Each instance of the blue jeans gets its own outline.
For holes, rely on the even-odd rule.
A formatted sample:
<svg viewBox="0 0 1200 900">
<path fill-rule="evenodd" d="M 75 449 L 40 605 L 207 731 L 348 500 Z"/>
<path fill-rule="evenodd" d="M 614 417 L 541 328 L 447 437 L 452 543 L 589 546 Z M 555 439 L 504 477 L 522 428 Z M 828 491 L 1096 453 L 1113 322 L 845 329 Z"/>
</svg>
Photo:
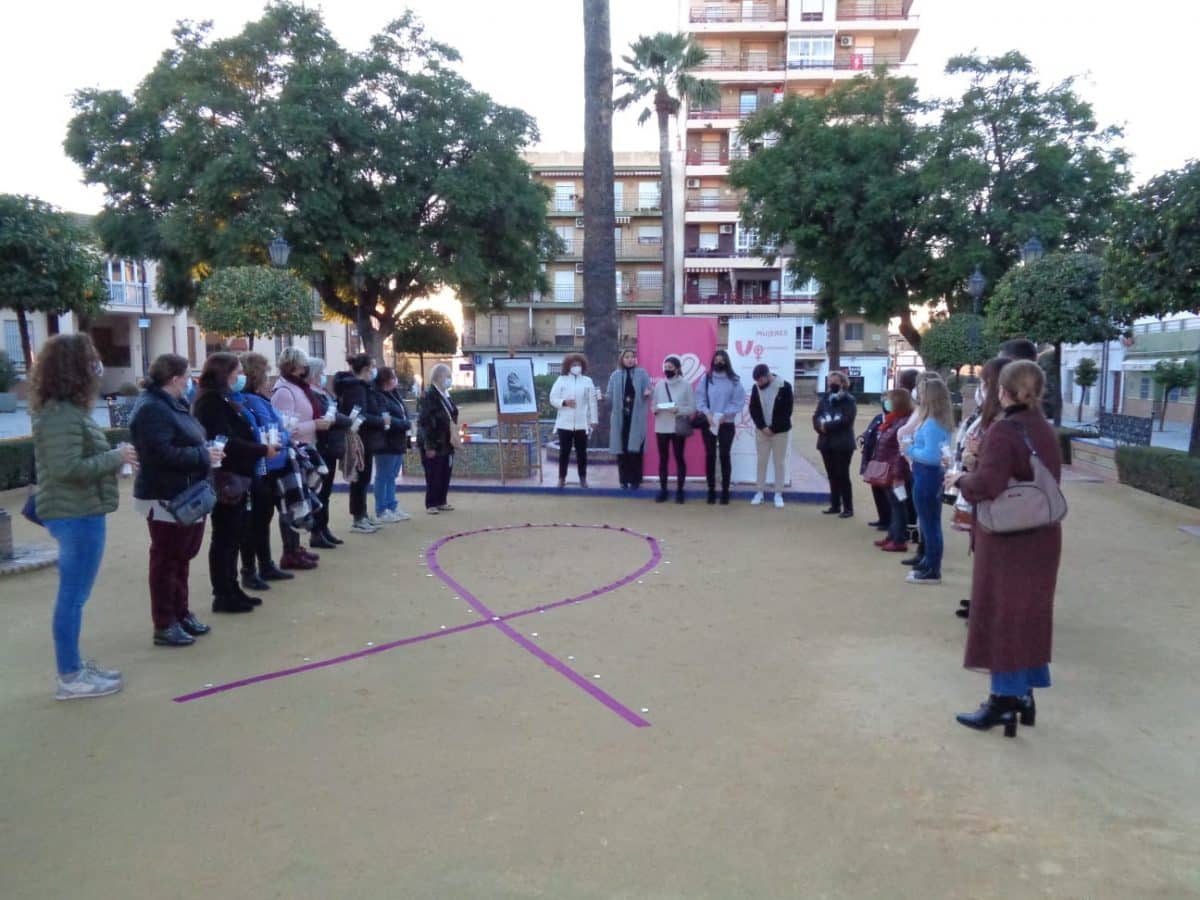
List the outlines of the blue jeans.
<svg viewBox="0 0 1200 900">
<path fill-rule="evenodd" d="M 913 474 L 913 498 L 918 518 L 918 524 L 925 548 L 923 557 L 915 568 L 940 577 L 943 553 L 943 539 L 941 526 L 943 469 L 939 466 L 933 466 L 913 461 L 911 466 Z"/>
<path fill-rule="evenodd" d="M 994 671 L 991 675 L 991 693 L 1000 696 L 1024 697 L 1028 695 L 1033 688 L 1048 688 L 1051 684 L 1049 664 L 1010 672 L 998 673 Z"/>
<path fill-rule="evenodd" d="M 79 640 L 82 624 L 83 607 L 88 600 L 100 566 L 106 539 L 106 518 L 102 515 L 84 517 L 46 520 L 46 527 L 59 545 L 59 584 L 52 625 L 58 671 L 61 676 L 79 671 L 82 667 L 79 646 Z"/>
<path fill-rule="evenodd" d="M 375 457 L 375 474 L 373 486 L 375 499 L 376 517 L 387 511 L 397 509 L 396 490 L 396 479 L 400 471 L 403 457 L 398 454 L 380 454 Z"/>
</svg>

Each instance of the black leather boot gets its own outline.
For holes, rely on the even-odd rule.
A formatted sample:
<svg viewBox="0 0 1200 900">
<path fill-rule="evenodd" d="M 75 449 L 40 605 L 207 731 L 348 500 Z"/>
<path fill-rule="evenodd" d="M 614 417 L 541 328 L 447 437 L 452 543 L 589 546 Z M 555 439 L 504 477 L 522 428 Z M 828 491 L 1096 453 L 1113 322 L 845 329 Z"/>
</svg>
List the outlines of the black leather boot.
<svg viewBox="0 0 1200 900">
<path fill-rule="evenodd" d="M 177 647 L 190 646 L 195 643 L 195 638 L 186 632 L 179 622 L 175 622 L 165 629 L 156 629 L 153 634 L 153 644 L 160 646 L 168 646 Z"/>
<path fill-rule="evenodd" d="M 997 725 L 1003 725 L 1005 737 L 1015 737 L 1017 731 L 1018 713 L 1021 709 L 1021 698 L 1000 696 L 992 694 L 974 713 L 957 714 L 956 720 L 965 726 L 977 730 L 988 730 Z"/>
<path fill-rule="evenodd" d="M 1036 720 L 1036 704 L 1031 689 L 1027 697 L 1019 698 L 1019 718 L 1021 726 L 1034 727 Z"/>
<path fill-rule="evenodd" d="M 683 487 L 679 487 L 676 491 L 675 498 L 675 503 L 681 505 L 685 503 L 685 492 Z"/>
<path fill-rule="evenodd" d="M 668 497 L 668 492 L 665 486 L 659 488 L 660 489 L 655 499 L 655 503 L 663 503 L 667 501 Z"/>
<path fill-rule="evenodd" d="M 332 534 L 332 533 L 328 528 L 324 528 L 321 533 L 324 539 L 335 545 L 340 545 L 344 543 L 344 541 Z"/>
<path fill-rule="evenodd" d="M 265 565 L 260 565 L 260 574 L 262 579 L 269 581 L 290 580 L 295 578 L 294 574 L 282 570 L 276 565 L 274 561 L 270 561 Z M 264 588 L 256 588 L 260 590 Z"/>
<path fill-rule="evenodd" d="M 245 613 L 252 612 L 254 608 L 253 604 L 243 601 L 241 597 L 237 595 L 230 595 L 228 596 L 214 596 L 212 607 L 213 613 Z"/>
<path fill-rule="evenodd" d="M 266 591 L 270 589 L 270 585 L 252 569 L 243 568 L 241 571 L 241 582 L 243 587 L 250 590 Z"/>
<path fill-rule="evenodd" d="M 709 487 L 706 501 L 708 505 L 715 505 L 717 497 L 716 491 L 714 487 Z"/>
</svg>

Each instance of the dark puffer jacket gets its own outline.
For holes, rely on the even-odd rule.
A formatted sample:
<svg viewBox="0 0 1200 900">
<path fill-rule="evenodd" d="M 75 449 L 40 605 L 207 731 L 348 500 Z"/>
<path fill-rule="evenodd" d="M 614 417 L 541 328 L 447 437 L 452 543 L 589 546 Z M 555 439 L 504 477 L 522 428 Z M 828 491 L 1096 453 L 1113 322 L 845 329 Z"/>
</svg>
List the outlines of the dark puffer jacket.
<svg viewBox="0 0 1200 900">
<path fill-rule="evenodd" d="M 225 457 L 222 462 L 222 468 L 233 473 L 252 478 L 256 472 L 258 460 L 267 457 L 267 446 L 260 441 L 245 412 L 237 408 L 228 393 L 207 389 L 200 392 L 193 405 L 193 414 L 204 428 L 206 436 L 210 440 L 223 434 L 229 439 L 224 449 Z"/>
<path fill-rule="evenodd" d="M 821 451 L 844 452 L 853 453 L 856 446 L 856 438 L 854 432 L 854 422 L 857 410 L 853 396 L 848 391 L 840 391 L 835 394 L 829 392 L 820 398 L 816 411 L 813 416 L 813 426 L 819 433 L 817 448 Z M 822 418 L 830 417 L 822 433 L 818 427 Z"/>
<path fill-rule="evenodd" d="M 391 415 L 391 426 L 386 433 L 384 453 L 397 454 L 403 454 L 408 448 L 411 424 L 408 412 L 398 388 L 391 391 L 378 390 L 378 395 L 383 404 L 384 410 Z"/>
<path fill-rule="evenodd" d="M 192 485 L 208 477 L 210 467 L 204 427 L 191 415 L 184 401 L 173 397 L 160 388 L 152 386 L 146 389 L 139 398 L 132 412 L 130 424 L 131 439 L 136 449 L 140 464 L 134 484 L 134 496 L 139 499 L 167 501 L 175 497 Z"/>
<path fill-rule="evenodd" d="M 338 412 L 348 416 L 353 407 L 358 406 L 363 419 L 358 434 L 363 443 L 364 449 L 369 455 L 384 452 L 385 445 L 382 415 L 383 403 L 380 394 L 370 382 L 361 379 L 349 372 L 340 372 L 335 375 L 333 389 L 338 402 Z"/>
</svg>

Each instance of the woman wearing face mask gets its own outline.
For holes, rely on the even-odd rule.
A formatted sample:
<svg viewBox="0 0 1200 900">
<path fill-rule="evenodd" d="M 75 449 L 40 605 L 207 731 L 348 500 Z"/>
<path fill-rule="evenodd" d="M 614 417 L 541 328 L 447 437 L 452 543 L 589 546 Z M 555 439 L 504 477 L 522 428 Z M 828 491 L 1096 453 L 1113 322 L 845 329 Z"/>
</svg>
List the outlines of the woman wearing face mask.
<svg viewBox="0 0 1200 900">
<path fill-rule="evenodd" d="M 426 498 L 426 513 L 433 515 L 453 511 L 454 507 L 448 501 L 448 491 L 451 479 L 454 455 L 460 441 L 458 429 L 458 409 L 449 395 L 452 382 L 450 367 L 439 363 L 431 373 L 429 386 L 422 398 L 419 408 L 417 444 L 422 460 L 427 487 Z"/>
<path fill-rule="evenodd" d="M 854 425 L 857 409 L 855 401 L 849 390 L 849 380 L 843 372 L 835 371 L 828 376 L 828 391 L 819 401 L 813 417 L 814 430 L 819 433 L 817 447 L 822 456 L 830 486 L 830 505 L 823 513 L 848 518 L 853 517 L 853 496 L 850 475 L 850 466 L 855 447 Z"/>
<path fill-rule="evenodd" d="M 861 454 L 859 474 L 865 475 L 868 464 L 875 459 L 881 427 L 891 407 L 891 401 L 885 393 L 882 399 L 882 411 L 872 419 L 864 433 L 859 436 L 858 443 Z M 887 495 L 890 489 L 873 484 L 869 486 L 877 512 L 877 520 L 868 523 L 868 526 L 885 532 L 889 531 L 891 514 L 889 501 Z M 881 543 L 877 541 L 877 547 Z"/>
<path fill-rule="evenodd" d="M 360 420 L 357 435 L 362 444 L 361 466 L 350 485 L 349 507 L 353 523 L 350 530 L 363 534 L 375 533 L 383 527 L 383 523 L 369 516 L 367 506 L 367 489 L 372 477 L 373 456 L 384 449 L 384 434 L 383 403 L 373 385 L 378 371 L 370 354 L 358 354 L 348 359 L 350 372 L 338 372 L 334 380 L 334 392 L 338 399 L 338 411 L 348 417 L 357 406 Z"/>
<path fill-rule="evenodd" d="M 710 363 L 710 368 L 696 392 L 697 410 L 705 415 L 709 426 L 701 431 L 706 453 L 707 503 L 711 505 L 717 503 L 716 482 L 716 467 L 719 458 L 721 469 L 720 505 L 729 505 L 732 468 L 731 450 L 736 431 L 736 423 L 746 404 L 746 390 L 733 370 L 728 352 L 717 349 Z"/>
<path fill-rule="evenodd" d="M 217 478 L 225 474 L 237 477 L 238 483 L 252 484 L 260 460 L 274 459 L 280 449 L 260 441 L 254 417 L 233 397 L 245 390 L 246 380 L 238 355 L 222 352 L 210 356 L 203 367 L 193 413 L 204 428 L 208 441 L 225 440 L 224 455 Z M 212 532 L 209 551 L 209 570 L 213 593 L 213 613 L 248 613 L 262 601 L 245 593 L 238 581 L 238 558 L 248 525 L 248 489 L 238 497 L 228 490 L 212 512 Z M 228 480 L 232 489 L 234 478 Z"/>
<path fill-rule="evenodd" d="M 276 381 L 271 394 L 271 406 L 282 416 L 290 416 L 294 422 L 291 437 L 294 444 L 317 445 L 319 436 L 331 427 L 331 421 L 324 416 L 324 408 L 308 381 L 309 361 L 306 353 L 301 348 L 291 347 L 283 350 L 278 359 L 280 376 Z M 287 569 L 291 562 L 300 560 L 305 556 L 299 533 L 281 515 L 279 526 Z M 313 530 L 310 543 L 321 544 L 319 532 Z M 328 543 L 327 548 L 336 546 Z"/>
<path fill-rule="evenodd" d="M 681 504 L 685 502 L 684 486 L 687 473 L 685 454 L 686 436 L 680 433 L 680 422 L 684 422 L 684 430 L 690 435 L 690 426 L 686 424 L 696 410 L 692 387 L 682 376 L 680 358 L 670 355 L 663 363 L 663 379 L 657 382 L 653 389 L 652 400 L 654 407 L 654 426 L 659 463 L 659 492 L 655 499 L 658 504 L 668 500 L 668 481 L 670 456 L 673 451 L 676 469 L 676 503 Z"/>
<path fill-rule="evenodd" d="M 923 554 L 906 579 L 909 584 L 940 585 L 943 544 L 941 520 L 943 481 L 946 460 L 950 454 L 949 445 L 954 427 L 953 409 L 948 388 L 941 378 L 925 380 L 921 385 L 919 403 L 914 417 L 913 442 L 904 450 L 912 469 L 913 497 L 924 546 Z"/>
<path fill-rule="evenodd" d="M 552 387 L 549 398 L 552 406 L 558 410 L 555 424 L 559 440 L 559 488 L 565 486 L 571 448 L 575 448 L 580 487 L 587 488 L 587 443 L 592 429 L 598 422 L 597 398 L 594 384 L 587 374 L 587 358 L 578 353 L 566 355 L 562 364 L 562 373 Z"/>
<path fill-rule="evenodd" d="M 640 487 L 643 475 L 643 454 L 646 436 L 647 405 L 652 393 L 651 381 L 648 373 L 638 365 L 636 353 L 632 350 L 626 350 L 621 353 L 616 370 L 611 374 L 608 385 L 607 396 L 611 405 L 610 422 L 610 450 L 617 455 L 621 489 L 636 489 Z"/>
<path fill-rule="evenodd" d="M 316 549 L 334 549 L 344 541 L 335 536 L 329 528 L 329 505 L 338 464 L 345 458 L 346 438 L 352 422 L 349 417 L 337 411 L 337 401 L 328 390 L 328 377 L 325 372 L 325 363 L 323 359 L 309 356 L 305 382 L 317 404 L 318 418 L 324 419 L 330 423 L 326 430 L 317 432 L 317 447 L 327 470 L 323 476 L 318 498 L 322 505 L 314 515 L 314 522 L 309 546 Z"/>
<path fill-rule="evenodd" d="M 174 354 L 164 354 L 155 359 L 149 368 L 147 389 L 139 398 L 130 417 L 131 438 L 142 462 L 133 487 L 135 511 L 147 520 L 150 537 L 149 562 L 149 586 L 154 645 L 177 647 L 193 645 L 195 638 L 211 631 L 189 609 L 188 583 L 190 564 L 201 548 L 206 520 L 184 525 L 167 510 L 166 503 L 209 476 L 212 466 L 224 460 L 223 450 L 206 447 L 205 429 L 190 413 L 184 399 L 191 378 L 187 359 Z"/>
<path fill-rule="evenodd" d="M 911 476 L 910 467 L 900 448 L 899 431 L 908 422 L 913 410 L 911 394 L 907 390 L 900 388 L 888 392 L 885 398 L 885 414 L 879 429 L 873 453 L 873 461 L 888 465 L 888 485 L 883 488 L 884 498 L 889 504 L 888 527 L 887 537 L 874 543 L 885 552 L 908 552 L 908 520 L 906 504 Z"/>
</svg>

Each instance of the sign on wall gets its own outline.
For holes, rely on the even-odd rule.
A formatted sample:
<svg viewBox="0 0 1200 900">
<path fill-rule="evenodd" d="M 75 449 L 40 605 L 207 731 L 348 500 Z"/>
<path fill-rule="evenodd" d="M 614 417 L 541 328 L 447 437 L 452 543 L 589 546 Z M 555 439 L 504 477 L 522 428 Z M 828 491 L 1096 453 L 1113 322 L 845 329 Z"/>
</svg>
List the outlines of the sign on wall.
<svg viewBox="0 0 1200 900">
<path fill-rule="evenodd" d="M 797 320 L 793 318 L 751 319 L 730 318 L 728 331 L 729 351 L 734 371 L 738 375 L 746 389 L 747 403 L 738 419 L 734 443 L 732 449 L 732 478 L 735 483 L 755 483 L 757 476 L 756 430 L 749 413 L 749 398 L 754 386 L 752 372 L 757 364 L 766 364 L 777 377 L 790 383 L 793 379 L 795 361 Z M 767 484 L 773 483 L 774 476 L 773 465 L 768 463 Z M 785 483 L 790 483 L 790 470 L 785 473 Z M 770 411 L 765 411 L 768 420 Z"/>
</svg>

